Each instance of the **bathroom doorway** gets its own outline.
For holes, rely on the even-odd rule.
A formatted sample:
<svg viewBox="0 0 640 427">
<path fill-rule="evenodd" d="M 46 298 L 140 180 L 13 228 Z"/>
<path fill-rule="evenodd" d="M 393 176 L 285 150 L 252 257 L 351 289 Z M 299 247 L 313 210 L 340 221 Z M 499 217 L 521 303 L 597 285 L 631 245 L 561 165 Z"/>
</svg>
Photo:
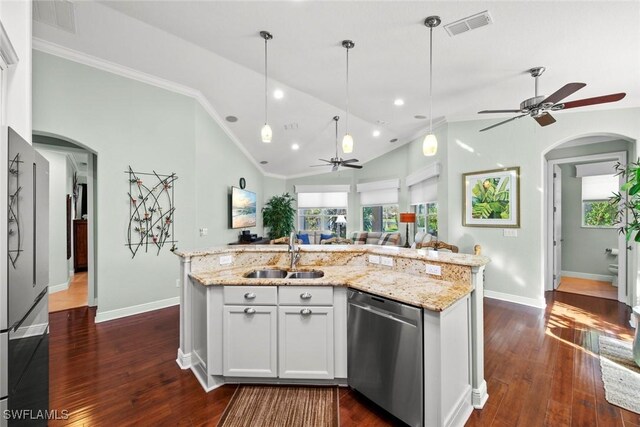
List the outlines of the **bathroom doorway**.
<svg viewBox="0 0 640 427">
<path fill-rule="evenodd" d="M 623 181 L 622 176 L 616 176 L 616 163 L 626 164 L 630 144 L 626 141 L 609 141 L 590 144 L 571 142 L 547 153 L 547 196 L 548 220 L 547 242 L 548 276 L 547 283 L 551 285 L 547 289 L 627 302 L 627 253 L 625 236 L 620 234 L 616 222 L 616 208 L 607 201 L 613 192 L 617 192 Z M 617 151 L 601 152 L 613 149 Z"/>
</svg>

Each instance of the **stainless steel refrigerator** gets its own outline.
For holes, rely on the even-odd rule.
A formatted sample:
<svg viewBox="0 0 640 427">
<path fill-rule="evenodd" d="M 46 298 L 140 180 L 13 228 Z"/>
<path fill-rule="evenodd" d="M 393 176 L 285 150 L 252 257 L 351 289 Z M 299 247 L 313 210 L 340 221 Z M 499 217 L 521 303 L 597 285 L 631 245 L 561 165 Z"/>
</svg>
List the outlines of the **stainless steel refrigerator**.
<svg viewBox="0 0 640 427">
<path fill-rule="evenodd" d="M 0 334 L 0 425 L 46 425 L 48 406 L 48 266 L 49 170 L 48 162 L 28 143 L 10 127 L 3 127 L 2 150 L 7 150 L 0 158 L 7 161 L 7 175 L 5 180 L 6 188 L 1 192 L 6 194 L 7 212 L 6 216 L 7 256 L 6 276 L 0 283 Z"/>
</svg>

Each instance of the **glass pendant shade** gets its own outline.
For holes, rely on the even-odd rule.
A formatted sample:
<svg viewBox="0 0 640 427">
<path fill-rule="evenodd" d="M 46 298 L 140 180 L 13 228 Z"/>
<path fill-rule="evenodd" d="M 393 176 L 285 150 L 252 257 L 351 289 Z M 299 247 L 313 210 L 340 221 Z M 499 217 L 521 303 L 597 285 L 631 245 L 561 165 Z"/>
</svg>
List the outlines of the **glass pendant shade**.
<svg viewBox="0 0 640 427">
<path fill-rule="evenodd" d="M 342 142 L 342 148 L 344 153 L 347 154 L 352 152 L 353 150 L 353 146 L 354 142 L 352 136 L 348 133 L 344 135 Z"/>
<path fill-rule="evenodd" d="M 432 133 L 428 133 L 425 137 L 423 141 L 423 154 L 426 156 L 434 156 L 437 152 L 438 144 L 436 136 Z"/>
<path fill-rule="evenodd" d="M 265 123 L 261 130 L 261 134 L 262 142 L 265 143 L 270 143 L 272 140 L 272 131 L 271 127 L 267 124 Z"/>
</svg>

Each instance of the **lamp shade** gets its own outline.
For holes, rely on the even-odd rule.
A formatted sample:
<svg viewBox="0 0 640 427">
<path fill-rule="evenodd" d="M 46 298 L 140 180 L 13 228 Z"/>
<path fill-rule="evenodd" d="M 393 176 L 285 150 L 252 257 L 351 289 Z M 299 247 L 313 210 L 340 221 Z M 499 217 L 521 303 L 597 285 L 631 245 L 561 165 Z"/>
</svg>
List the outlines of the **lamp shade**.
<svg viewBox="0 0 640 427">
<path fill-rule="evenodd" d="M 399 213 L 400 219 L 398 220 L 402 223 L 414 223 L 416 219 L 416 214 L 412 212 L 406 212 L 404 213 Z"/>
<path fill-rule="evenodd" d="M 346 224 L 346 219 L 344 215 L 338 215 L 336 219 L 336 223 L 341 224 Z"/>
<path fill-rule="evenodd" d="M 427 134 L 429 135 L 426 135 L 423 141 L 423 152 L 424 156 L 434 156 L 437 152 L 438 144 L 437 139 L 435 135 L 431 133 Z"/>
<path fill-rule="evenodd" d="M 272 131 L 271 127 L 267 124 L 265 123 L 261 130 L 261 136 L 262 142 L 266 143 L 270 143 L 272 140 Z"/>
<path fill-rule="evenodd" d="M 352 136 L 348 133 L 344 135 L 342 142 L 342 148 L 344 153 L 351 153 L 353 150 L 353 146 L 354 142 Z"/>
</svg>

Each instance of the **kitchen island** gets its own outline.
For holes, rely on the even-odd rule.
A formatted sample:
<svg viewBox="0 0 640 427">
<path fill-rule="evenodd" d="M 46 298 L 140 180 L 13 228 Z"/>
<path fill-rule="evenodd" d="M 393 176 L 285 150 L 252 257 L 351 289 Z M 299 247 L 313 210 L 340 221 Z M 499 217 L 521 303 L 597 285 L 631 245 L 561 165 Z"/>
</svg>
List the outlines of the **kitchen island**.
<svg viewBox="0 0 640 427">
<path fill-rule="evenodd" d="M 488 397 L 484 378 L 482 292 L 484 267 L 490 259 L 480 256 L 365 245 L 302 246 L 297 271 L 320 271 L 318 278 L 291 278 L 289 253 L 286 246 L 267 245 L 246 247 L 221 247 L 203 251 L 175 252 L 181 259 L 180 345 L 177 362 L 184 369 L 191 369 L 205 390 L 209 391 L 225 383 L 306 384 L 347 384 L 347 289 L 418 307 L 422 312 L 422 331 L 424 426 L 464 425 L 474 407 L 481 408 Z M 286 277 L 248 278 L 251 272 L 265 269 L 280 269 Z"/>
</svg>

